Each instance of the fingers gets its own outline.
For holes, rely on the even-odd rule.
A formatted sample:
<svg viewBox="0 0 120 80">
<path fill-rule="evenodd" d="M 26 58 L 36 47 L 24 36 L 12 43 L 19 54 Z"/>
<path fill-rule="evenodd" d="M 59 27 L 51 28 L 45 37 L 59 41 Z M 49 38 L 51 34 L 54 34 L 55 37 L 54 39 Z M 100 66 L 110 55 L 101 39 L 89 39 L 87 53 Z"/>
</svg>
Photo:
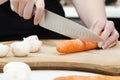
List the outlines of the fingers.
<svg viewBox="0 0 120 80">
<path fill-rule="evenodd" d="M 99 48 L 103 48 L 104 49 L 109 48 L 115 45 L 116 44 L 117 44 L 119 36 L 119 34 L 115 28 L 114 23 L 112 21 L 102 20 L 100 21 L 98 21 L 92 28 L 92 30 L 98 34 L 99 36 L 100 34 L 100 36 L 104 41 L 103 42 L 99 42 L 98 44 Z"/>
<path fill-rule="evenodd" d="M 33 10 L 33 6 L 34 6 L 36 0 L 10 0 L 12 7 L 17 14 L 19 14 L 19 16 L 23 17 L 25 19 L 30 19 L 32 15 Z"/>
<path fill-rule="evenodd" d="M 113 42 L 103 46 L 102 48 L 104 49 L 113 47 L 114 46 L 117 44 L 118 40 L 117 40 Z M 108 47 L 108 45 L 109 45 L 109 46 Z"/>
<path fill-rule="evenodd" d="M 24 9 L 27 3 L 27 0 L 20 0 L 18 11 L 19 16 L 21 16 L 22 18 L 24 11 Z"/>
<path fill-rule="evenodd" d="M 103 49 L 112 47 L 113 46 L 118 42 L 119 35 L 117 31 L 114 29 L 114 30 L 108 39 L 104 42 L 103 43 L 102 47 Z"/>
<path fill-rule="evenodd" d="M 33 14 L 33 8 L 36 1 L 37 0 L 28 0 L 28 1 L 25 7 L 23 14 L 24 19 L 30 19 Z"/>
<path fill-rule="evenodd" d="M 96 24 L 91 28 L 95 33 L 100 34 L 103 30 L 106 24 L 106 19 L 103 19 L 103 20 L 96 22 Z"/>
<path fill-rule="evenodd" d="M 44 14 L 44 6 L 45 8 L 44 0 L 10 0 L 11 5 L 11 9 L 17 13 L 17 14 L 25 19 L 30 19 L 32 17 L 34 10 L 34 6 L 36 6 L 35 14 L 34 23 L 36 25 L 40 23 L 38 22 L 40 22 L 42 17 Z"/>
<path fill-rule="evenodd" d="M 44 4 L 44 0 L 37 0 L 35 4 L 36 5 L 36 9 L 35 14 L 34 23 L 35 25 L 39 24 L 39 23 L 41 20 L 44 14 L 44 9 L 45 5 Z"/>
<path fill-rule="evenodd" d="M 114 31 L 114 23 L 111 21 L 107 21 L 104 29 L 101 35 L 101 38 L 105 40 L 103 41 L 106 41 L 110 36 L 114 36 L 112 35 L 111 35 L 113 31 Z M 99 47 L 102 47 L 104 43 L 104 42 L 100 42 L 102 43 L 99 43 Z"/>
<path fill-rule="evenodd" d="M 104 38 L 104 42 L 100 42 L 98 45 L 99 47 L 104 49 L 107 48 L 111 47 L 112 46 L 117 43 L 119 36 L 118 32 L 117 31 L 114 26 L 114 23 L 111 21 L 107 21 L 107 24 L 106 22 L 105 28 L 101 36 L 102 38 L 103 40 Z"/>
<path fill-rule="evenodd" d="M 111 34 L 114 30 L 114 23 L 112 21 L 108 21 L 106 25 L 105 26 L 104 30 L 101 35 L 101 36 L 104 40 L 108 39 Z"/>
<path fill-rule="evenodd" d="M 19 5 L 19 0 L 10 0 L 12 10 L 15 11 L 17 14 Z M 15 10 L 13 10 L 13 9 L 14 9 Z"/>
<path fill-rule="evenodd" d="M 116 41 L 112 43 L 112 44 L 107 47 L 108 48 L 110 48 L 114 46 L 118 43 L 118 40 L 116 40 Z"/>
</svg>

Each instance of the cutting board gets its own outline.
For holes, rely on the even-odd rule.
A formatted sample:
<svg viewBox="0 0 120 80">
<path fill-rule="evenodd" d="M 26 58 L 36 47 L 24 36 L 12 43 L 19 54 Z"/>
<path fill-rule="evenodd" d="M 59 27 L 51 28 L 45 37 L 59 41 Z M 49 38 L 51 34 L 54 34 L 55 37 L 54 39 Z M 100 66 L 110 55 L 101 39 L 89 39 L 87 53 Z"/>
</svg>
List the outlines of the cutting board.
<svg viewBox="0 0 120 80">
<path fill-rule="evenodd" d="M 42 40 L 43 42 L 43 44 L 40 51 L 37 53 L 30 53 L 29 56 L 25 57 L 15 57 L 11 55 L 6 56 L 8 57 L 0 58 L 0 70 L 2 73 L 3 66 L 7 63 L 11 61 L 21 61 L 27 63 L 31 68 L 32 69 L 51 69 L 68 70 L 74 70 L 87 71 L 99 73 L 113 75 L 120 75 L 120 42 L 115 46 L 109 49 L 97 49 L 81 52 L 74 53 L 65 55 L 59 55 L 56 49 L 56 45 L 60 40 Z M 4 44 L 9 44 L 13 42 L 13 41 L 11 42 L 4 42 Z"/>
</svg>

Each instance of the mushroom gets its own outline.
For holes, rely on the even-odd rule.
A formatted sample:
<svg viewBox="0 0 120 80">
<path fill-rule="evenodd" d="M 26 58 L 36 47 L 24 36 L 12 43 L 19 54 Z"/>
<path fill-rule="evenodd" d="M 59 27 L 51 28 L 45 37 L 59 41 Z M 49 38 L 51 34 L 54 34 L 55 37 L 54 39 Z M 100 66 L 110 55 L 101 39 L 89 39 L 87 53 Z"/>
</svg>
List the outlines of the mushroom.
<svg viewBox="0 0 120 80">
<path fill-rule="evenodd" d="M 8 52 L 9 52 L 9 48 L 8 45 L 0 44 L 0 57 L 4 57 L 7 56 Z"/>
<path fill-rule="evenodd" d="M 15 55 L 13 56 L 22 57 L 27 56 L 30 52 L 30 48 L 31 48 L 30 44 L 24 41 L 20 41 L 22 42 L 15 42 L 10 45 L 13 53 Z"/>
<path fill-rule="evenodd" d="M 10 62 L 6 64 L 3 68 L 3 72 L 4 72 L 2 76 L 2 80 L 30 80 L 31 73 L 31 69 L 30 69 L 29 65 L 25 64 L 27 63 L 21 62 Z"/>
<path fill-rule="evenodd" d="M 24 73 L 21 71 L 17 71 L 13 70 L 13 71 L 6 72 L 2 74 L 1 80 L 30 80 L 30 76 L 28 76 Z"/>
<path fill-rule="evenodd" d="M 3 71 L 4 72 L 11 71 L 9 70 L 13 69 L 17 71 L 18 70 L 25 71 L 27 75 L 28 74 L 31 75 L 31 70 L 28 64 L 27 64 L 23 62 L 10 62 L 8 63 L 4 66 Z"/>
<path fill-rule="evenodd" d="M 23 41 L 19 42 L 15 42 L 10 45 L 13 53 L 15 56 L 20 57 L 26 56 L 30 53 L 38 52 L 40 49 L 42 44 L 42 40 L 41 42 L 36 35 L 33 35 L 26 38 L 23 38 Z"/>
<path fill-rule="evenodd" d="M 32 53 L 37 52 L 40 50 L 42 44 L 42 40 L 41 42 L 36 35 L 31 35 L 33 36 L 30 36 L 26 38 L 24 38 L 24 41 L 29 43 L 31 46 L 30 52 Z"/>
</svg>

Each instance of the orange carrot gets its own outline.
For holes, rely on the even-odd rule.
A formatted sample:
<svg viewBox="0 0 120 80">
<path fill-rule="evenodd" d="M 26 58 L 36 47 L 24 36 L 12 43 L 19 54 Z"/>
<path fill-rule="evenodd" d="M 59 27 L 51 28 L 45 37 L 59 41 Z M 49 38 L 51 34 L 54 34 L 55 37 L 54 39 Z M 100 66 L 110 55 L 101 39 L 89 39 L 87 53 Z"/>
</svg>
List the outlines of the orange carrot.
<svg viewBox="0 0 120 80">
<path fill-rule="evenodd" d="M 98 46 L 97 42 L 94 42 L 82 41 L 78 39 L 74 39 L 76 40 L 65 40 L 60 42 L 56 47 L 57 51 L 61 53 L 59 54 L 66 54 L 70 53 L 83 51 L 88 50 L 94 49 L 98 47 Z"/>
<path fill-rule="evenodd" d="M 116 76 L 67 76 L 65 77 L 58 77 L 53 80 L 120 80 L 120 77 Z"/>
</svg>

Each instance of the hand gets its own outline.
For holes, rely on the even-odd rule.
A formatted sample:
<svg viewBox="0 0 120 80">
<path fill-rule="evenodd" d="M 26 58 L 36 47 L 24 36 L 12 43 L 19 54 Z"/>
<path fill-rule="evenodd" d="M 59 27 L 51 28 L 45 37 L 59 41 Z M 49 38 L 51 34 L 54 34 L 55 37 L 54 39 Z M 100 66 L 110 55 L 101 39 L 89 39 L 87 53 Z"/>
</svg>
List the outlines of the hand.
<svg viewBox="0 0 120 80">
<path fill-rule="evenodd" d="M 98 45 L 101 48 L 105 49 L 105 48 L 109 48 L 115 45 L 115 44 L 117 44 L 118 41 L 118 38 L 119 38 L 119 34 L 115 28 L 114 23 L 112 21 L 108 21 L 108 20 L 103 20 L 96 22 L 96 24 L 91 28 L 95 33 L 99 34 L 104 41 L 103 42 L 99 42 Z M 102 33 L 101 32 L 102 32 Z M 100 33 L 101 33 L 101 34 Z"/>
<path fill-rule="evenodd" d="M 6 0 L 0 0 L 0 5 L 4 4 L 4 3 L 8 1 Z"/>
<path fill-rule="evenodd" d="M 40 21 L 44 13 L 44 6 L 45 8 L 44 0 L 10 0 L 12 10 L 16 12 L 18 15 L 19 13 L 19 16 L 23 17 L 25 19 L 30 19 L 32 17 L 33 13 L 33 11 L 35 14 L 33 15 L 35 15 L 34 20 L 34 24 L 37 25 Z M 34 8 L 35 6 L 36 8 L 35 13 L 34 11 Z"/>
</svg>

